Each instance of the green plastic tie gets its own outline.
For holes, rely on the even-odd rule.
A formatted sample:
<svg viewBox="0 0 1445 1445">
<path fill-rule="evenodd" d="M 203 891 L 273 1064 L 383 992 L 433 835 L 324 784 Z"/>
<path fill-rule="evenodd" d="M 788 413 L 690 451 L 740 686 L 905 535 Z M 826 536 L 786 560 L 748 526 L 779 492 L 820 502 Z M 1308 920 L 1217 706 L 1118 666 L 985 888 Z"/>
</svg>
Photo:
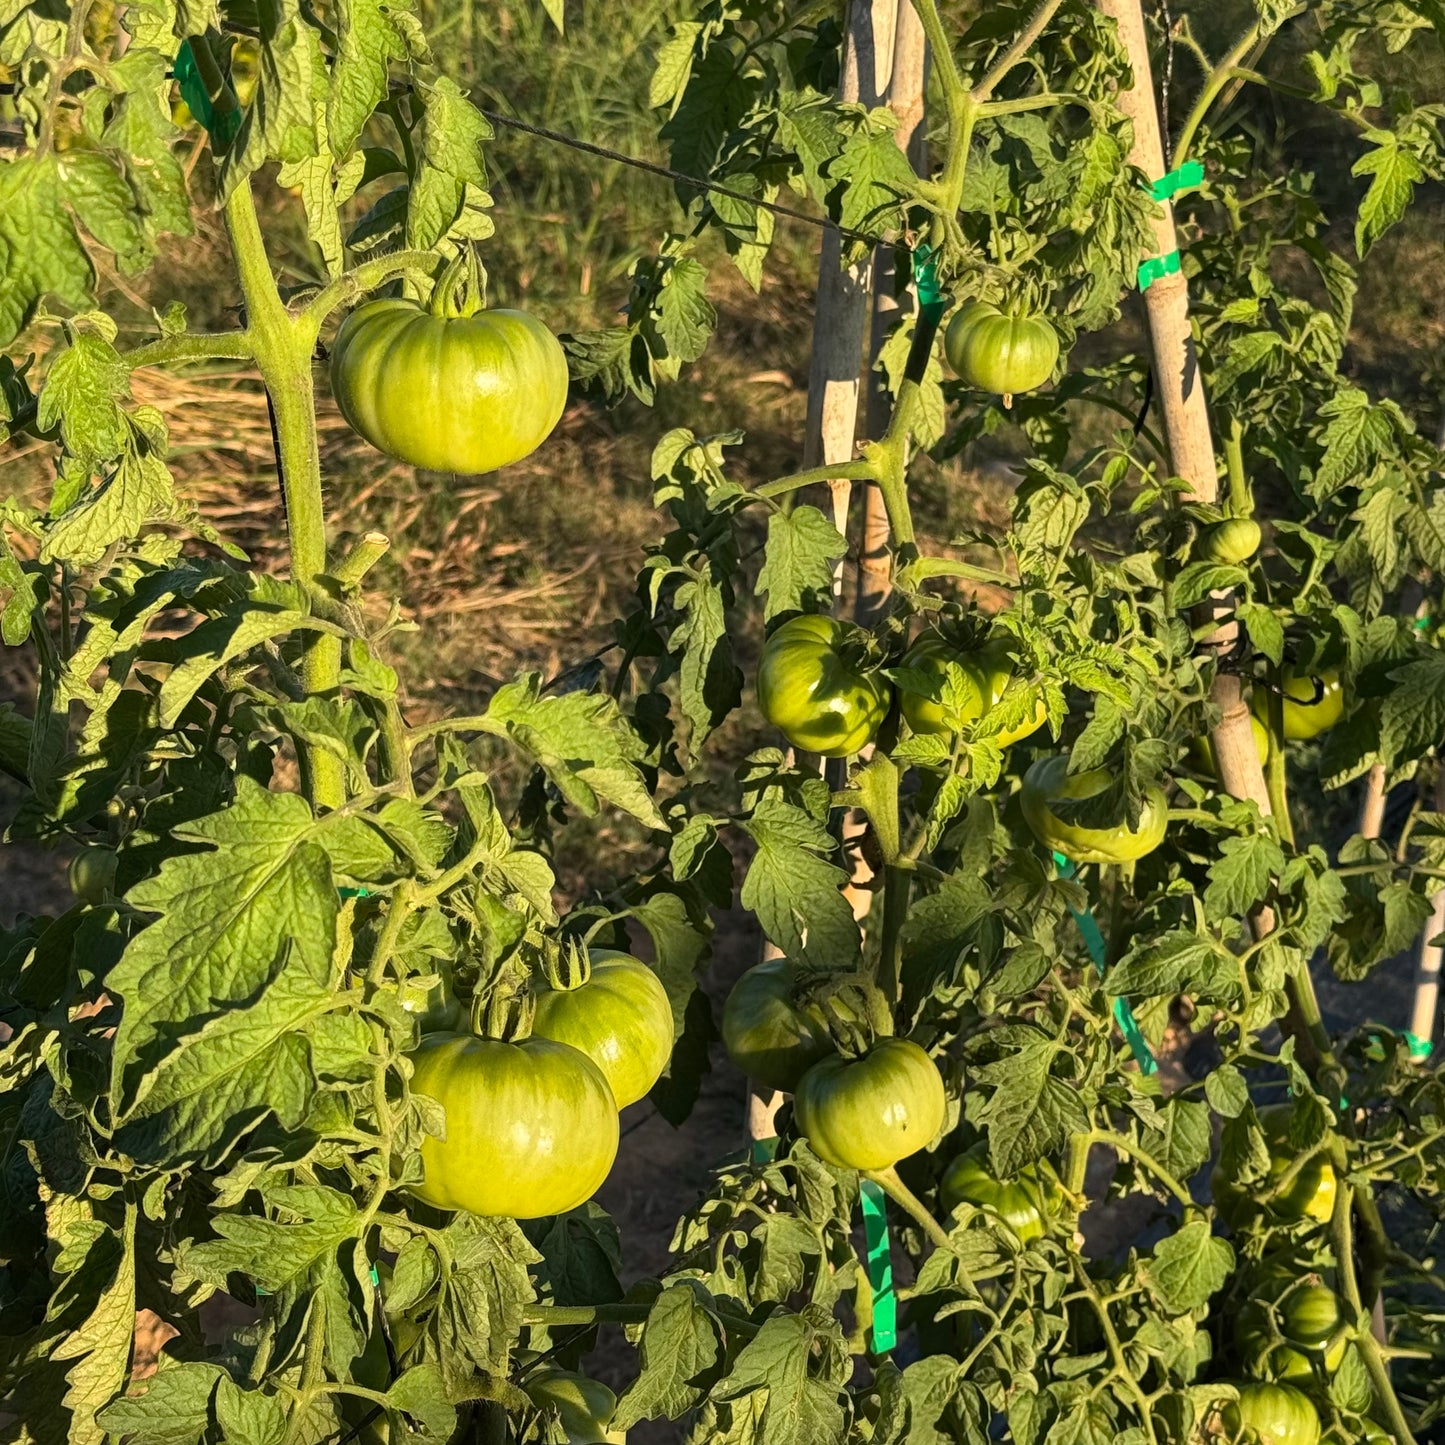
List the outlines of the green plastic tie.
<svg viewBox="0 0 1445 1445">
<path fill-rule="evenodd" d="M 936 256 L 929 244 L 925 242 L 920 244 L 912 253 L 912 268 L 920 309 L 932 306 L 941 306 L 944 300 L 937 278 Z"/>
<path fill-rule="evenodd" d="M 1413 624 L 1415 631 L 1427 631 L 1433 624 L 1434 619 L 1429 614 L 1425 614 L 1416 618 Z"/>
<path fill-rule="evenodd" d="M 868 1276 L 872 1295 L 872 1318 L 871 1333 L 872 1349 L 875 1354 L 885 1353 L 895 1348 L 897 1341 L 897 1299 L 894 1289 L 891 1262 L 891 1251 L 886 1212 L 886 1197 L 881 1187 L 873 1180 L 860 1180 L 860 1195 L 865 1231 Z"/>
<path fill-rule="evenodd" d="M 370 890 L 364 887 L 342 887 L 338 889 L 338 893 L 342 900 L 354 898 L 364 898 L 370 896 Z"/>
<path fill-rule="evenodd" d="M 1138 289 L 1142 293 L 1154 282 L 1170 275 L 1180 273 L 1182 261 L 1177 249 L 1165 255 L 1149 258 L 1140 264 L 1137 279 Z"/>
<path fill-rule="evenodd" d="M 1195 188 L 1203 182 L 1205 173 L 1203 164 L 1197 160 L 1189 161 L 1155 181 L 1149 187 L 1152 198 L 1157 201 L 1163 202 L 1184 191 Z"/>
<path fill-rule="evenodd" d="M 752 1140 L 750 1154 L 750 1162 L 755 1165 L 771 1162 L 775 1157 L 780 1140 L 776 1136 Z"/>
<path fill-rule="evenodd" d="M 233 140 L 240 126 L 241 114 L 239 110 L 217 111 L 197 67 L 189 41 L 182 41 L 173 68 L 173 73 L 187 107 L 217 143 L 224 146 Z"/>
<path fill-rule="evenodd" d="M 1127 1000 L 1121 997 L 1113 999 L 1113 1014 L 1142 1074 L 1148 1076 L 1157 1073 L 1157 1063 Z M 1077 911 L 1071 905 L 1070 911 L 1101 978 L 1105 970 L 1107 951 L 1103 936 L 1091 910 Z M 1070 859 L 1055 851 L 1053 858 L 1060 877 L 1066 880 L 1074 876 L 1076 870 Z"/>
<path fill-rule="evenodd" d="M 1430 1040 L 1422 1038 L 1407 1030 L 1404 1034 L 1412 1059 L 1423 1060 L 1429 1057 L 1434 1049 Z"/>
</svg>

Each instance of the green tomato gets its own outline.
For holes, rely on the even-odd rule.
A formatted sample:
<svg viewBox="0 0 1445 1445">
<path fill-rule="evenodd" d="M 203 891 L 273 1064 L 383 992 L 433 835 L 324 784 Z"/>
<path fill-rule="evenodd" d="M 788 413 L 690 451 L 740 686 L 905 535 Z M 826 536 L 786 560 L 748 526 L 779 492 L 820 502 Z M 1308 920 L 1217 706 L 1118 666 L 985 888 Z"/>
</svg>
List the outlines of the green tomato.
<svg viewBox="0 0 1445 1445">
<path fill-rule="evenodd" d="M 809 1069 L 797 1086 L 793 1112 L 799 1129 L 818 1156 L 837 1167 L 882 1170 L 927 1146 L 942 1128 L 946 1104 L 943 1080 L 926 1051 L 910 1040 L 891 1038 L 878 1041 L 862 1058 L 851 1060 L 836 1056 L 822 1060 Z"/>
<path fill-rule="evenodd" d="M 1344 696 L 1339 673 L 1329 670 L 1318 676 L 1298 675 L 1287 669 L 1281 678 L 1283 735 L 1287 741 L 1303 741 L 1313 739 L 1337 723 L 1343 714 Z M 1255 715 L 1268 724 L 1270 695 L 1265 687 L 1256 687 L 1250 701 Z"/>
<path fill-rule="evenodd" d="M 415 1018 L 421 1035 L 455 1032 L 462 1018 L 461 1005 L 453 990 L 451 966 L 444 960 L 437 960 L 435 968 L 436 982 L 425 987 L 404 980 L 397 991 L 402 1009 Z"/>
<path fill-rule="evenodd" d="M 617 1400 L 613 1391 L 604 1384 L 579 1373 L 553 1369 L 546 1369 L 526 1379 L 523 1388 L 538 1410 L 555 1412 L 568 1445 L 625 1445 L 626 1431 L 610 1431 L 610 1422 L 616 1410 Z"/>
<path fill-rule="evenodd" d="M 953 317 L 945 334 L 944 351 L 953 370 L 969 387 L 1005 396 L 1031 391 L 1049 379 L 1059 358 L 1058 335 L 1045 317 L 1007 314 L 991 303 L 976 301 L 965 304 Z"/>
<path fill-rule="evenodd" d="M 667 993 L 656 973 L 642 961 L 620 952 L 594 949 L 589 953 L 590 975 L 577 988 L 545 990 L 538 995 L 532 1033 L 580 1049 L 603 1071 L 619 1110 L 645 1097 L 671 1058 L 674 1036 L 672 1010 Z"/>
<path fill-rule="evenodd" d="M 1270 1200 L 1268 1210 L 1277 1217 L 1292 1222 L 1308 1219 L 1327 1223 L 1332 1217 L 1337 1191 L 1337 1178 L 1332 1164 L 1324 1154 L 1315 1154 L 1297 1173 L 1287 1189 Z M 1281 1103 L 1258 1110 L 1259 1120 L 1271 1156 L 1267 1187 L 1281 1180 L 1290 1168 L 1294 1156 L 1289 1143 L 1290 1105 Z M 1214 1198 L 1225 1218 L 1238 1227 L 1259 1211 L 1257 1200 L 1262 1191 L 1258 1186 L 1244 1187 L 1216 1168 L 1212 1185 Z"/>
<path fill-rule="evenodd" d="M 1241 1386 L 1238 1401 L 1228 1404 L 1222 1413 L 1227 1431 L 1233 1438 L 1239 1438 L 1249 1430 L 1261 1445 L 1318 1445 L 1322 1428 L 1319 1416 L 1309 1397 L 1291 1386 L 1271 1383 L 1258 1383 Z"/>
<path fill-rule="evenodd" d="M 1275 1324 L 1285 1343 L 1271 1344 L 1270 1310 L 1262 1300 L 1251 1300 L 1240 1314 L 1237 1338 L 1241 1359 L 1252 1374 L 1283 1381 L 1314 1378 L 1317 1363 L 1331 1377 L 1342 1362 L 1349 1341 L 1340 1331 L 1344 1316 L 1340 1298 L 1324 1284 L 1301 1283 L 1284 1293 L 1274 1312 Z"/>
<path fill-rule="evenodd" d="M 331 386 L 339 408 L 351 427 L 385 454 L 421 468 L 467 474 L 489 472 L 527 456 L 545 440 L 560 419 L 567 397 L 568 373 L 565 355 L 555 336 L 536 318 L 517 310 L 482 311 L 470 316 L 436 314 L 406 299 L 378 299 L 360 305 L 341 326 L 331 352 Z"/>
<path fill-rule="evenodd" d="M 853 666 L 839 654 L 846 630 L 834 619 L 819 615 L 805 615 L 791 618 L 774 631 L 763 647 L 756 684 L 761 712 L 795 747 L 827 757 L 842 757 L 856 753 L 874 738 L 887 712 L 890 698 L 885 678 Z"/>
<path fill-rule="evenodd" d="M 954 733 L 999 702 L 1012 677 L 1012 664 L 1006 653 L 997 647 L 986 647 L 969 654 L 953 648 L 938 634 L 928 633 L 916 641 L 902 660 L 904 667 L 946 678 L 948 663 L 957 664 L 962 670 L 966 696 L 959 708 L 949 711 L 940 700 L 900 687 L 900 708 L 913 731 L 922 734 Z M 998 734 L 992 740 L 1003 748 L 1035 732 L 1046 721 L 1047 711 L 1041 701 L 1032 718 Z"/>
<path fill-rule="evenodd" d="M 1205 560 L 1226 565 L 1241 565 L 1256 554 L 1262 542 L 1262 532 L 1259 524 L 1250 518 L 1230 518 L 1205 528 L 1201 537 L 1200 556 Z"/>
<path fill-rule="evenodd" d="M 1054 812 L 1051 804 L 1066 799 L 1089 799 L 1104 791 L 1112 782 L 1106 770 L 1097 769 L 1074 775 L 1069 774 L 1067 753 L 1039 759 L 1029 769 L 1023 781 L 1021 804 L 1025 819 L 1041 844 L 1077 863 L 1115 864 L 1137 860 L 1159 847 L 1167 829 L 1167 803 L 1163 790 L 1155 788 L 1147 795 L 1137 828 L 1121 823 L 1111 827 L 1089 827 L 1065 821 Z"/>
<path fill-rule="evenodd" d="M 1215 755 L 1210 736 L 1206 734 L 1190 743 L 1190 758 L 1200 770 L 1218 779 L 1218 772 Z M 1270 738 L 1267 726 L 1256 715 L 1250 714 L 1251 730 L 1257 755 L 1262 767 L 1267 763 L 1270 751 Z"/>
<path fill-rule="evenodd" d="M 836 1052 L 820 1009 L 793 1003 L 796 972 L 793 962 L 781 958 L 764 962 L 744 972 L 732 989 L 723 1009 L 722 1036 L 729 1057 L 749 1078 L 766 1087 L 788 1093 L 794 1093 L 803 1074 L 817 1062 Z"/>
<path fill-rule="evenodd" d="M 94 905 L 102 904 L 114 887 L 118 861 L 114 851 L 104 847 L 85 847 L 71 859 L 68 869 L 68 882 L 74 896 L 81 901 Z"/>
<path fill-rule="evenodd" d="M 568 1045 L 533 1036 L 514 1043 L 460 1034 L 429 1035 L 412 1054 L 411 1092 L 436 1099 L 446 1114 L 446 1138 L 425 1137 L 421 1149 L 426 1178 L 412 1192 L 433 1207 L 492 1216 L 534 1218 L 563 1213 L 587 1201 L 606 1178 L 616 1155 L 619 1137 L 618 1111 L 604 1074 L 588 1056 Z"/>
<path fill-rule="evenodd" d="M 945 1210 L 951 1214 L 964 1201 L 995 1214 L 1007 1224 L 1020 1241 L 1027 1243 L 1046 1233 L 1046 1221 L 1061 1202 L 1060 1185 L 1047 1163 L 1026 1166 L 1013 1180 L 1000 1180 L 990 1168 L 987 1142 L 980 1141 L 954 1159 L 945 1172 L 940 1184 L 940 1195 Z"/>
</svg>

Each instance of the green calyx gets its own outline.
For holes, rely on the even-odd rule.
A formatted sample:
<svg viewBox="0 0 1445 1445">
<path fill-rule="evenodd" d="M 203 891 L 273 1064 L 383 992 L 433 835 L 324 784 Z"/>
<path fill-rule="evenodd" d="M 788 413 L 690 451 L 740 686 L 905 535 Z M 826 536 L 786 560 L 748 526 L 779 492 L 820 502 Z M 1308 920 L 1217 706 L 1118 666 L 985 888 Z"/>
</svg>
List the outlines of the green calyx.
<svg viewBox="0 0 1445 1445">
<path fill-rule="evenodd" d="M 550 988 L 559 992 L 571 992 L 584 986 L 590 981 L 592 971 L 588 948 L 575 940 L 568 940 L 560 944 L 550 938 L 544 945 L 541 968 Z"/>
<path fill-rule="evenodd" d="M 467 244 L 461 253 L 448 265 L 434 285 L 428 304 L 430 314 L 445 319 L 460 319 L 470 317 L 485 307 L 487 277 L 473 247 Z"/>
<path fill-rule="evenodd" d="M 470 1021 L 471 1032 L 477 1036 L 509 1043 L 519 1042 L 530 1036 L 535 1009 L 535 1000 L 525 977 L 505 972 L 487 988 L 478 990 L 472 1002 Z"/>
</svg>

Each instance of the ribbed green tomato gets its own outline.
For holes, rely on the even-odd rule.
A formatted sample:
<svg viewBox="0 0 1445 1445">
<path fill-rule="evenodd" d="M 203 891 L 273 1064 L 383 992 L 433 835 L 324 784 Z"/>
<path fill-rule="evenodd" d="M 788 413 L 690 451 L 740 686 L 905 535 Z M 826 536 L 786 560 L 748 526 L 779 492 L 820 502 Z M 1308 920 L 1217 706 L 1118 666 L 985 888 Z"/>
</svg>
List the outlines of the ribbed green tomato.
<svg viewBox="0 0 1445 1445">
<path fill-rule="evenodd" d="M 1111 779 L 1103 768 L 1070 776 L 1067 753 L 1036 760 L 1025 775 L 1021 795 L 1022 812 L 1030 828 L 1045 847 L 1078 863 L 1115 864 L 1137 860 L 1156 849 L 1163 840 L 1167 826 L 1167 803 L 1163 790 L 1156 788 L 1147 794 L 1137 828 L 1121 823 L 1112 827 L 1087 827 L 1060 819 L 1051 805 L 1065 799 L 1088 799 L 1110 787 Z"/>
<path fill-rule="evenodd" d="M 523 1388 L 538 1410 L 555 1412 L 568 1445 L 625 1445 L 626 1431 L 610 1431 L 610 1422 L 616 1410 L 617 1397 L 607 1385 L 579 1373 L 547 1368 L 528 1378 Z"/>
<path fill-rule="evenodd" d="M 954 1159 L 945 1172 L 940 1183 L 940 1196 L 945 1210 L 950 1213 L 965 1202 L 998 1215 L 1023 1243 L 1042 1237 L 1046 1229 L 1045 1222 L 1061 1202 L 1060 1185 L 1047 1164 L 1026 1166 L 1013 1180 L 999 1180 L 990 1167 L 987 1143 L 980 1141 Z"/>
<path fill-rule="evenodd" d="M 570 1045 L 586 1054 L 602 1070 L 620 1110 L 646 1096 L 670 1060 L 674 1038 L 672 1012 L 667 993 L 656 973 L 641 960 L 609 949 L 589 951 L 590 975 L 577 988 L 548 990 L 538 995 L 532 1034 Z"/>
<path fill-rule="evenodd" d="M 751 1079 L 766 1087 L 791 1094 L 808 1068 L 835 1052 L 822 1012 L 817 1007 L 796 1005 L 791 998 L 797 975 L 792 961 L 774 958 L 745 971 L 731 990 L 723 1010 L 722 1035 L 729 1057 Z"/>
<path fill-rule="evenodd" d="M 461 1020 L 461 1006 L 453 989 L 451 965 L 444 960 L 437 960 L 434 968 L 436 983 L 423 987 L 404 980 L 398 990 L 401 1007 L 415 1018 L 421 1035 L 455 1032 Z"/>
<path fill-rule="evenodd" d="M 1008 314 L 988 302 L 973 301 L 962 306 L 952 319 L 945 334 L 945 353 L 952 368 L 968 386 L 1006 396 L 1031 391 L 1048 380 L 1057 362 L 1059 351 L 1058 335 L 1043 316 Z"/>
<path fill-rule="evenodd" d="M 1286 669 L 1281 678 L 1283 734 L 1286 740 L 1301 741 L 1313 739 L 1337 723 L 1343 714 L 1344 699 L 1341 681 L 1338 672 L 1327 671 L 1317 676 L 1300 675 Z M 1255 687 L 1250 703 L 1256 716 L 1268 724 L 1270 695 L 1265 687 Z"/>
<path fill-rule="evenodd" d="M 81 901 L 94 905 L 100 905 L 114 888 L 118 860 L 114 851 L 106 847 L 91 846 L 82 849 L 71 861 L 68 868 L 68 882 L 74 896 Z"/>
<path fill-rule="evenodd" d="M 960 652 L 935 632 L 920 636 L 902 660 L 904 667 L 946 678 L 948 663 L 957 664 L 962 670 L 967 695 L 961 706 L 951 711 L 928 695 L 900 688 L 900 707 L 914 733 L 927 734 L 953 733 L 978 718 L 1001 699 L 1013 675 L 1012 661 L 1001 648 L 987 646 L 972 653 Z M 1040 701 L 1032 719 L 999 733 L 992 740 L 1005 747 L 1035 732 L 1047 718 L 1047 710 Z"/>
<path fill-rule="evenodd" d="M 1286 1190 L 1270 1199 L 1267 1209 L 1277 1217 L 1291 1222 L 1307 1218 L 1327 1223 L 1332 1217 L 1337 1192 L 1337 1180 L 1333 1165 L 1324 1154 L 1314 1154 L 1297 1173 Z M 1290 1105 L 1280 1104 L 1260 1109 L 1257 1114 L 1271 1157 L 1267 1187 L 1282 1179 L 1291 1166 L 1294 1157 L 1289 1143 Z M 1263 1191 L 1257 1186 L 1241 1186 L 1219 1169 L 1215 1169 L 1212 1183 L 1213 1196 L 1225 1218 L 1234 1224 L 1242 1223 L 1259 1210 L 1258 1199 Z"/>
<path fill-rule="evenodd" d="M 331 386 L 338 405 L 349 424 L 371 444 L 392 457 L 421 468 L 467 474 L 489 472 L 523 458 L 536 449 L 554 429 L 565 406 L 568 383 L 566 356 L 555 336 L 536 318 L 517 310 L 488 310 L 469 315 L 437 314 L 407 299 L 378 299 L 360 305 L 341 326 L 331 352 Z"/>
<path fill-rule="evenodd" d="M 1319 1416 L 1309 1397 L 1291 1386 L 1271 1383 L 1255 1383 L 1240 1387 L 1238 1402 L 1230 1402 L 1223 1411 L 1224 1423 L 1231 1436 L 1238 1437 L 1244 1430 L 1252 1431 L 1261 1445 L 1318 1445 L 1322 1428 Z"/>
<path fill-rule="evenodd" d="M 844 659 L 839 649 L 847 633 L 841 624 L 830 617 L 810 614 L 791 618 L 774 631 L 763 647 L 757 679 L 758 699 L 763 714 L 795 747 L 827 757 L 850 756 L 872 741 L 887 712 L 890 697 L 886 680 L 879 674 L 862 670 Z"/>
<path fill-rule="evenodd" d="M 1286 1343 L 1271 1346 L 1272 1334 L 1268 1307 L 1260 1299 L 1248 1302 L 1241 1313 L 1236 1337 L 1242 1361 L 1252 1374 L 1281 1381 L 1313 1378 L 1317 1363 L 1331 1377 L 1342 1362 L 1349 1340 L 1339 1331 L 1344 1318 L 1341 1301 L 1333 1290 L 1322 1284 L 1300 1283 L 1284 1294 L 1274 1312 L 1275 1324 Z"/>
<path fill-rule="evenodd" d="M 1262 532 L 1259 524 L 1250 518 L 1228 518 L 1206 528 L 1201 536 L 1200 551 L 1202 559 L 1226 565 L 1241 565 L 1256 554 L 1262 542 Z"/>
<path fill-rule="evenodd" d="M 426 1203 L 445 1210 L 463 1209 L 482 1215 L 531 1219 L 565 1212 L 588 1200 L 605 1179 L 615 1158 L 619 1137 L 618 1113 L 606 1078 L 592 1060 L 572 1046 L 533 1036 L 514 1043 L 459 1034 L 429 1035 L 412 1055 L 412 1093 L 433 1097 L 446 1112 L 446 1138 L 425 1137 L 421 1149 L 426 1178 L 412 1190 Z"/>
<path fill-rule="evenodd" d="M 858 1169 L 885 1169 L 928 1145 L 943 1125 L 946 1103 L 942 1078 L 926 1051 L 909 1040 L 890 1038 L 879 1041 L 862 1057 L 853 1061 L 835 1055 L 812 1066 L 798 1084 L 793 1110 L 799 1129 L 819 1157 L 836 1166 Z"/>
<path fill-rule="evenodd" d="M 1217 778 L 1218 772 L 1215 755 L 1210 736 L 1206 734 L 1190 743 L 1190 758 L 1201 771 Z M 1258 717 L 1250 714 L 1251 730 L 1258 758 L 1261 766 L 1267 763 L 1270 751 L 1270 738 L 1268 729 Z"/>
</svg>

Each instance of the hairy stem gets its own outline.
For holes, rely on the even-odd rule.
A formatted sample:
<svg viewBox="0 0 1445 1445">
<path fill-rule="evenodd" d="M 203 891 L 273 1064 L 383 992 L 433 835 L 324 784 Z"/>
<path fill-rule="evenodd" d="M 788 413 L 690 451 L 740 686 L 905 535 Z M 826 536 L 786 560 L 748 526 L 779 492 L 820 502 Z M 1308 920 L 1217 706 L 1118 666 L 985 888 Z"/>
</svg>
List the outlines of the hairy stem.
<svg viewBox="0 0 1445 1445">
<path fill-rule="evenodd" d="M 865 1170 L 859 1172 L 863 1177 L 873 1181 L 918 1224 L 935 1247 L 942 1249 L 951 1249 L 951 1244 L 947 1233 L 924 1205 L 903 1182 L 892 1167 L 882 1170 Z"/>
</svg>

